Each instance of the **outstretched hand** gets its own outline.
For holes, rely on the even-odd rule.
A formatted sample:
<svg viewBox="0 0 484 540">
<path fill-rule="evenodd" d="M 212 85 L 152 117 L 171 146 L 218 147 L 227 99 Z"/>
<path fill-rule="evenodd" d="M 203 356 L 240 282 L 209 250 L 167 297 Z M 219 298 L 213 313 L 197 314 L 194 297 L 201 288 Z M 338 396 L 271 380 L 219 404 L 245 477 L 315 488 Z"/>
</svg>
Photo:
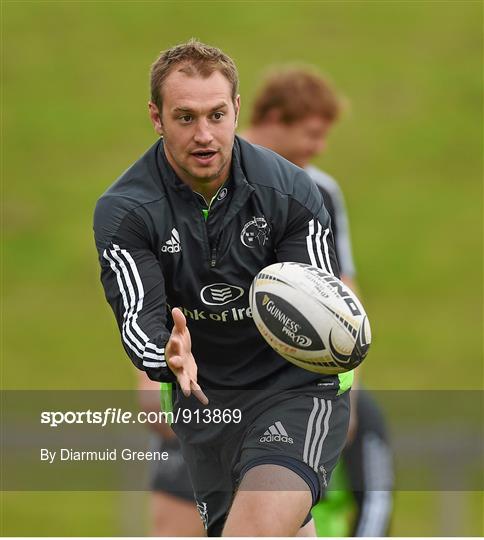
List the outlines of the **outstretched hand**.
<svg viewBox="0 0 484 540">
<path fill-rule="evenodd" d="M 172 308 L 172 315 L 174 323 L 171 335 L 165 349 L 165 354 L 169 368 L 176 376 L 181 389 L 186 398 L 192 394 L 204 405 L 208 405 L 208 399 L 197 382 L 197 366 L 191 350 L 191 339 L 189 331 L 187 327 L 185 316 L 179 308 Z"/>
</svg>

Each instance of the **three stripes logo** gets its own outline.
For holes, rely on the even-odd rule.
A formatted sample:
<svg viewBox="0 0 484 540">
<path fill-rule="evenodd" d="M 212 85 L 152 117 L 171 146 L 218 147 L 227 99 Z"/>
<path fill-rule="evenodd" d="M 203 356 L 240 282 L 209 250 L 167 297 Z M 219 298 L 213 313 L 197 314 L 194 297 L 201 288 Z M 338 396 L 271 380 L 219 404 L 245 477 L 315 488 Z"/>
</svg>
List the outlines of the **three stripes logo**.
<svg viewBox="0 0 484 540">
<path fill-rule="evenodd" d="M 313 397 L 313 407 L 308 420 L 303 455 L 303 459 L 311 468 L 317 472 L 323 472 L 319 465 L 322 453 L 324 443 L 329 431 L 329 423 L 332 411 L 332 403 L 330 400 L 320 399 Z"/>
<path fill-rule="evenodd" d="M 179 234 L 175 227 L 171 232 L 171 238 L 165 242 L 161 249 L 161 252 L 166 253 L 177 253 L 181 252 L 182 248 L 181 247 Z"/>
<path fill-rule="evenodd" d="M 289 437 L 285 429 L 280 421 L 276 421 L 274 424 L 269 427 L 259 439 L 260 442 L 282 442 L 286 443 L 293 444 L 293 438 Z"/>
</svg>

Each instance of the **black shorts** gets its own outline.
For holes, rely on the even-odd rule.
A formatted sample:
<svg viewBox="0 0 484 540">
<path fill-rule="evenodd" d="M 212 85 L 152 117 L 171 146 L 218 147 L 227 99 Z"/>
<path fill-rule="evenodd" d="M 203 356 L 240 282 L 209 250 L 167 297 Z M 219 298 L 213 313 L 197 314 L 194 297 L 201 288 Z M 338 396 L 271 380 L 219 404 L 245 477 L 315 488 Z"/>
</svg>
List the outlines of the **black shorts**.
<svg viewBox="0 0 484 540">
<path fill-rule="evenodd" d="M 152 461 L 153 465 L 150 470 L 150 487 L 152 491 L 159 492 L 164 492 L 179 498 L 190 502 L 194 502 L 194 495 L 186 463 L 181 451 L 180 444 L 177 438 L 165 439 L 161 436 L 156 435 L 152 437 L 151 445 L 151 449 L 155 451 L 168 452 L 169 459 L 165 461 Z"/>
<path fill-rule="evenodd" d="M 321 398 L 322 393 L 313 387 L 301 390 L 297 395 L 290 393 L 285 399 L 283 394 L 276 404 L 266 407 L 262 404 L 258 405 L 256 414 L 252 414 L 250 420 L 236 427 L 232 425 L 226 430 L 225 436 L 209 444 L 191 444 L 181 440 L 182 450 L 189 469 L 198 509 L 209 536 L 220 536 L 238 484 L 249 469 L 260 464 L 270 464 L 281 465 L 292 470 L 307 483 L 311 490 L 314 504 L 321 498 L 345 443 L 349 419 L 349 392 L 330 399 Z"/>
</svg>

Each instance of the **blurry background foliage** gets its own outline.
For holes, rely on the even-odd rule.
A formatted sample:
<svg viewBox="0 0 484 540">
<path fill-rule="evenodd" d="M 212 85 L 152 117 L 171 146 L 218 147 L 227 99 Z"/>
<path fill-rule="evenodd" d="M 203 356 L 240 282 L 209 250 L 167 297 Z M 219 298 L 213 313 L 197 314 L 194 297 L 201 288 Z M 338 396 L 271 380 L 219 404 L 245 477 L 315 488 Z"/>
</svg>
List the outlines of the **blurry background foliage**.
<svg viewBox="0 0 484 540">
<path fill-rule="evenodd" d="M 482 2 L 472 2 L 22 2 L 2 0 L 2 316 L 1 384 L 4 389 L 134 388 L 134 370 L 123 352 L 113 316 L 103 297 L 92 235 L 92 212 L 97 197 L 156 139 L 147 116 L 148 70 L 159 51 L 193 36 L 222 48 L 235 59 L 240 73 L 242 102 L 241 129 L 246 125 L 250 104 L 261 77 L 269 65 L 300 61 L 318 66 L 351 102 L 351 110 L 333 132 L 327 152 L 316 163 L 340 181 L 348 204 L 360 286 L 372 324 L 374 343 L 364 368 L 366 385 L 372 389 L 482 389 Z M 132 507 L 134 494 L 98 493 L 10 494 L 3 497 L 2 533 L 62 535 L 144 534 L 145 522 L 139 494 L 138 520 L 126 520 L 125 510 Z M 394 534 L 447 534 L 433 517 L 437 499 L 431 493 L 398 493 Z M 478 496 L 469 496 L 464 504 L 468 516 L 458 534 L 482 534 Z"/>
</svg>

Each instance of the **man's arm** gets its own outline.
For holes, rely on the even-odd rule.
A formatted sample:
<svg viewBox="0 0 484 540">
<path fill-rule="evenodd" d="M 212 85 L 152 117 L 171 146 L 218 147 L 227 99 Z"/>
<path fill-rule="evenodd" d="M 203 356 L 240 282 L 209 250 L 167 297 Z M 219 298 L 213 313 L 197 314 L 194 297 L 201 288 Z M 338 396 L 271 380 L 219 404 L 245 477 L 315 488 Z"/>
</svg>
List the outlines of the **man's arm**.
<svg viewBox="0 0 484 540">
<path fill-rule="evenodd" d="M 101 268 L 101 280 L 104 287 L 106 298 L 111 306 L 116 318 L 125 350 L 135 366 L 146 372 L 149 378 L 156 381 L 171 382 L 177 381 L 186 397 L 192 393 L 203 403 L 209 403 L 197 382 L 197 367 L 191 351 L 191 341 L 185 318 L 180 310 L 175 308 L 171 311 L 174 323 L 171 334 L 167 327 L 166 298 L 163 273 L 151 245 L 149 231 L 143 219 L 132 210 L 116 220 L 115 216 L 120 213 L 119 208 L 114 208 L 98 203 L 95 214 L 94 227 Z"/>
<path fill-rule="evenodd" d="M 351 283 L 353 283 L 356 274 L 352 251 L 349 227 L 349 223 L 343 194 L 337 181 L 326 173 L 313 166 L 310 166 L 305 170 L 316 185 L 322 196 L 327 210 L 330 215 L 336 253 L 338 258 L 342 280 L 351 288 Z"/>
<path fill-rule="evenodd" d="M 325 193 L 331 198 L 331 202 L 333 209 L 333 214 L 331 214 L 331 218 L 334 228 L 335 247 L 339 262 L 342 280 L 352 288 L 350 283 L 355 283 L 356 272 L 353 257 L 351 240 L 350 236 L 349 221 L 343 194 L 338 184 L 334 181 L 332 188 L 322 193 L 324 201 L 325 199 Z"/>
<path fill-rule="evenodd" d="M 107 299 L 115 315 L 121 335 L 122 343 L 126 352 L 136 367 L 146 372 L 151 380 L 172 382 L 176 379 L 168 367 L 165 356 L 165 347 L 171 335 L 166 326 L 166 299 L 163 276 L 159 262 L 150 248 L 148 232 L 143 220 L 132 211 L 125 215 L 111 235 L 109 218 L 96 209 L 94 229 L 101 268 L 101 279 Z"/>
</svg>

